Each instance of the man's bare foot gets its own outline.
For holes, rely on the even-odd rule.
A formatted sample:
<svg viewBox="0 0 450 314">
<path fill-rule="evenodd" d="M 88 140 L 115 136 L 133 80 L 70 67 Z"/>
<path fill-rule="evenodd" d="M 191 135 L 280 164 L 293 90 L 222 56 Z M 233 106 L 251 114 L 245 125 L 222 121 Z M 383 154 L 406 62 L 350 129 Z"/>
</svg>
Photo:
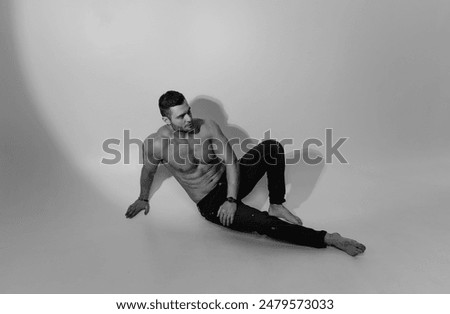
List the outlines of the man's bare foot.
<svg viewBox="0 0 450 314">
<path fill-rule="evenodd" d="M 355 256 L 362 253 L 366 250 L 366 247 L 362 244 L 354 240 L 348 238 L 342 237 L 339 233 L 335 233 L 331 234 L 327 233 L 325 237 L 325 243 L 328 245 L 333 246 L 343 251 L 352 256 Z"/>
<path fill-rule="evenodd" d="M 290 212 L 284 205 L 280 204 L 270 204 L 268 211 L 269 215 L 277 217 L 285 220 L 290 223 L 299 225 L 303 225 L 302 220 L 298 217 Z"/>
</svg>

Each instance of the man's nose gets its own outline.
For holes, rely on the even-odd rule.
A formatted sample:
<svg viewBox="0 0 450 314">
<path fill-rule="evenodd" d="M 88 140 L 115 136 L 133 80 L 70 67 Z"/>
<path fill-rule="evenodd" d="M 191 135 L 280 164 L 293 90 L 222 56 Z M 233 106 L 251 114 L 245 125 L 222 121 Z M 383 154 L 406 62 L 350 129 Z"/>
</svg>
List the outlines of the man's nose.
<svg viewBox="0 0 450 314">
<path fill-rule="evenodd" d="M 191 122 L 192 120 L 192 118 L 188 113 L 185 117 L 185 121 L 187 122 Z"/>
</svg>

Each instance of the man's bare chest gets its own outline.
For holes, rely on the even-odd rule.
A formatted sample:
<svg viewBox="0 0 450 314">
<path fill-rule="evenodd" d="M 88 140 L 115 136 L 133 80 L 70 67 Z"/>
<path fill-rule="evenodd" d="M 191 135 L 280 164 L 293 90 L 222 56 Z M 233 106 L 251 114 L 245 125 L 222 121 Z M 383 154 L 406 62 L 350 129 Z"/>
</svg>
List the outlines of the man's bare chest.
<svg viewBox="0 0 450 314">
<path fill-rule="evenodd" d="M 178 138 L 169 138 L 164 145 L 163 159 L 174 169 L 181 172 L 189 172 L 195 170 L 200 164 L 210 164 L 217 160 L 212 142 L 210 138 L 195 138 L 188 138 L 184 139 Z"/>
</svg>

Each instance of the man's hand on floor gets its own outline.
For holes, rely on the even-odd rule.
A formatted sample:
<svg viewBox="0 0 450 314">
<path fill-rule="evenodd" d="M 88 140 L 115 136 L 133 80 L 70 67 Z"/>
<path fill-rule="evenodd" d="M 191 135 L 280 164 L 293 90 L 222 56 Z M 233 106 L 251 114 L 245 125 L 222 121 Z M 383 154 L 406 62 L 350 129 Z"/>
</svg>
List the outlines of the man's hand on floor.
<svg viewBox="0 0 450 314">
<path fill-rule="evenodd" d="M 127 219 L 128 218 L 132 218 L 140 212 L 140 211 L 145 210 L 145 215 L 147 215 L 149 211 L 150 207 L 148 202 L 137 199 L 132 205 L 130 205 L 125 215 Z"/>
<path fill-rule="evenodd" d="M 235 213 L 237 208 L 237 204 L 226 201 L 222 204 L 222 205 L 218 211 L 217 215 L 219 218 L 221 223 L 225 226 L 230 226 L 233 222 Z"/>
</svg>

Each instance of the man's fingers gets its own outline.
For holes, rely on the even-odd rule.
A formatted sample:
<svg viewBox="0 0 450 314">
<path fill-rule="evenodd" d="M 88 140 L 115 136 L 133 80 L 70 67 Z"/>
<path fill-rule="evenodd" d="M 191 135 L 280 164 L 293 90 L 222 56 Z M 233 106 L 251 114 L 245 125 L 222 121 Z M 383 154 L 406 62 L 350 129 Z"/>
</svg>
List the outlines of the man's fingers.
<svg viewBox="0 0 450 314">
<path fill-rule="evenodd" d="M 219 220 L 222 225 L 226 224 L 225 223 L 224 216 L 225 216 L 225 212 L 222 207 L 220 207 L 217 214 L 217 217 L 219 217 Z"/>
<path fill-rule="evenodd" d="M 225 220 L 226 218 L 225 211 L 222 210 L 219 215 L 219 219 L 221 224 L 224 225 L 225 225 L 226 220 Z"/>
<path fill-rule="evenodd" d="M 126 214 L 127 219 L 128 218 L 132 218 L 143 209 L 139 209 L 135 206 L 130 206 Z"/>
<path fill-rule="evenodd" d="M 232 221 L 233 217 L 231 213 L 228 213 L 226 219 L 226 226 L 230 226 L 232 223 Z"/>
<path fill-rule="evenodd" d="M 128 208 L 126 214 L 124 215 L 128 218 L 130 214 L 132 211 L 133 207 L 132 206 L 128 206 L 130 207 Z"/>
<path fill-rule="evenodd" d="M 229 224 L 227 225 L 231 226 L 233 224 L 234 218 L 234 214 L 230 214 L 229 219 Z"/>
<path fill-rule="evenodd" d="M 138 212 L 139 214 L 139 210 L 134 209 L 131 213 L 130 212 L 129 218 L 132 218 L 137 215 Z"/>
<path fill-rule="evenodd" d="M 126 218 L 132 218 L 137 215 L 140 211 L 145 210 L 145 214 L 146 216 L 149 212 L 150 206 L 147 204 L 142 207 L 142 203 L 135 204 L 137 203 L 135 202 L 129 206 L 125 214 Z"/>
<path fill-rule="evenodd" d="M 218 211 L 216 216 L 219 217 L 219 220 L 221 224 L 225 226 L 229 226 L 233 223 L 234 219 L 234 215 L 233 213 L 226 210 L 221 207 L 220 207 Z"/>
</svg>

